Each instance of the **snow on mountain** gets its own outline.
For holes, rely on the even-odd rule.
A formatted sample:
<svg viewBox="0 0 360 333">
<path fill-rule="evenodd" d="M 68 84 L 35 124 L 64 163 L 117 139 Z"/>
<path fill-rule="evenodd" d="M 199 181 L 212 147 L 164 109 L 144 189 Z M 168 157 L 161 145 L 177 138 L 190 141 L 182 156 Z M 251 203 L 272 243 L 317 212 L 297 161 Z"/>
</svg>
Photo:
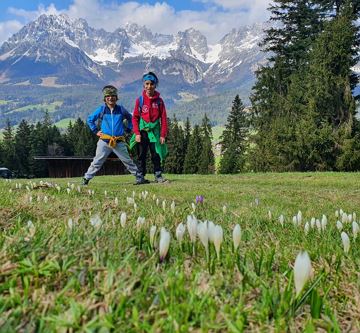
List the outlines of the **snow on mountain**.
<svg viewBox="0 0 360 333">
<path fill-rule="evenodd" d="M 252 71 L 264 57 L 260 50 L 258 45 L 263 35 L 263 25 L 259 24 L 249 27 L 234 29 L 221 39 L 217 44 L 209 45 L 205 36 L 198 31 L 192 28 L 179 32 L 175 35 L 154 34 L 144 26 L 129 24 L 112 32 L 91 28 L 84 19 L 71 19 L 62 13 L 61 15 L 42 15 L 36 20 L 23 27 L 20 31 L 7 40 L 0 48 L 0 69 L 9 80 L 25 79 L 29 76 L 54 76 L 65 82 L 93 82 L 97 80 L 115 79 L 119 75 L 124 79 L 123 71 L 130 73 L 128 80 L 149 68 L 154 68 L 173 81 L 174 77 L 178 77 L 179 82 L 192 85 L 200 83 L 215 82 L 220 84 L 252 75 Z M 125 84 L 132 81 L 121 82 Z"/>
</svg>

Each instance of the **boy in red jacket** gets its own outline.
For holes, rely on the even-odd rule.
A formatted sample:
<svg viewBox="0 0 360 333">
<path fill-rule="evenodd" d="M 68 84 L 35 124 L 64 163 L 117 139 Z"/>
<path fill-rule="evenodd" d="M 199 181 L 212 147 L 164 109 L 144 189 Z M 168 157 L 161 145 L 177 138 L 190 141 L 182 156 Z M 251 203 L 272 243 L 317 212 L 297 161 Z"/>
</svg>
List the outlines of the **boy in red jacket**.
<svg viewBox="0 0 360 333">
<path fill-rule="evenodd" d="M 161 165 L 167 154 L 167 147 L 165 143 L 165 139 L 167 134 L 167 116 L 165 106 L 159 92 L 155 90 L 159 81 L 156 75 L 152 72 L 145 73 L 142 79 L 144 89 L 141 96 L 136 101 L 132 121 L 134 134 L 130 143 L 130 148 L 136 145 L 138 158 L 137 165 L 139 172 L 142 176 L 142 181 L 137 184 L 145 184 L 150 182 L 145 178 L 146 172 L 146 165 L 147 151 L 150 150 L 151 158 L 154 168 L 155 182 L 162 183 L 166 181 L 163 177 Z"/>
</svg>

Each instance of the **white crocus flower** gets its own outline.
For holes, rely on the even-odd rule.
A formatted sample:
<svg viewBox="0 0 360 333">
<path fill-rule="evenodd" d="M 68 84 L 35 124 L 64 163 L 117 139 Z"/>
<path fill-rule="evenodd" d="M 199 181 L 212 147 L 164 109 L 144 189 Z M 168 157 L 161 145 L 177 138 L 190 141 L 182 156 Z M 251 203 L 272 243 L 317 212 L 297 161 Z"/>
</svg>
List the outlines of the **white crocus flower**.
<svg viewBox="0 0 360 333">
<path fill-rule="evenodd" d="M 311 276 L 312 272 L 312 268 L 310 259 L 308 253 L 305 251 L 299 253 L 296 258 L 294 266 L 294 279 L 296 292 L 296 296 L 298 296 L 307 282 Z"/>
<path fill-rule="evenodd" d="M 115 206 L 118 206 L 118 199 L 119 198 L 115 197 L 114 202 Z"/>
<path fill-rule="evenodd" d="M 33 199 L 34 198 L 30 195 L 28 199 L 29 199 L 29 203 L 32 203 Z"/>
<path fill-rule="evenodd" d="M 195 203 L 191 203 L 192 209 L 193 214 L 196 210 L 196 206 Z"/>
<path fill-rule="evenodd" d="M 270 220 L 272 220 L 272 213 L 269 209 L 268 214 L 269 221 Z"/>
<path fill-rule="evenodd" d="M 48 197 L 46 196 L 44 196 L 43 201 L 44 199 L 44 203 L 48 203 Z"/>
<path fill-rule="evenodd" d="M 36 229 L 34 225 L 31 220 L 28 220 L 27 223 L 28 233 L 28 237 L 25 238 L 25 240 L 30 240 L 30 238 L 31 238 L 35 235 Z"/>
<path fill-rule="evenodd" d="M 157 197 L 156 202 L 156 206 L 159 206 L 160 201 Z"/>
<path fill-rule="evenodd" d="M 12 192 L 12 188 L 11 190 L 10 188 L 8 192 L 11 194 Z"/>
<path fill-rule="evenodd" d="M 95 192 L 94 190 L 91 190 L 91 194 L 92 196 L 96 193 Z"/>
<path fill-rule="evenodd" d="M 193 244 L 196 242 L 197 230 L 197 225 L 198 223 L 196 217 L 193 215 L 188 215 L 187 218 L 187 228 L 190 238 L 190 239 Z"/>
<path fill-rule="evenodd" d="M 156 195 L 154 193 L 152 197 L 153 201 L 157 200 L 156 199 Z"/>
<path fill-rule="evenodd" d="M 220 259 L 220 250 L 223 239 L 223 230 L 221 226 L 220 225 L 216 225 L 214 231 L 213 238 L 214 236 L 214 244 L 217 255 L 217 258 Z"/>
<path fill-rule="evenodd" d="M 145 217 L 141 217 L 139 216 L 137 220 L 136 227 L 138 231 L 140 230 L 145 223 Z"/>
<path fill-rule="evenodd" d="M 305 235 L 306 234 L 308 234 L 310 227 L 310 226 L 309 222 L 306 222 L 304 228 Z"/>
<path fill-rule="evenodd" d="M 355 221 L 353 221 L 352 224 L 352 228 L 354 239 L 356 239 L 358 234 L 360 230 L 358 223 Z"/>
<path fill-rule="evenodd" d="M 302 223 L 302 212 L 299 210 L 296 217 L 297 219 L 297 224 L 299 227 Z"/>
<path fill-rule="evenodd" d="M 126 213 L 124 212 L 123 211 L 120 215 L 120 221 L 121 227 L 125 228 L 127 217 Z"/>
<path fill-rule="evenodd" d="M 321 226 L 322 231 L 325 231 L 327 224 L 327 217 L 324 215 L 322 215 Z"/>
<path fill-rule="evenodd" d="M 344 252 L 347 253 L 349 252 L 350 246 L 350 240 L 348 236 L 345 232 L 342 232 L 341 235 L 342 242 L 343 244 Z"/>
<path fill-rule="evenodd" d="M 74 225 L 72 218 L 69 218 L 67 224 L 68 227 L 71 231 Z"/>
<path fill-rule="evenodd" d="M 127 200 L 127 204 L 132 205 L 136 202 L 135 201 L 134 198 L 131 197 L 127 197 L 126 200 Z"/>
<path fill-rule="evenodd" d="M 296 226 L 297 226 L 298 222 L 297 221 L 297 216 L 295 216 L 297 215 L 293 216 L 292 221 L 293 225 Z"/>
<path fill-rule="evenodd" d="M 79 186 L 77 186 L 77 189 L 78 193 L 81 193 L 81 187 Z"/>
<path fill-rule="evenodd" d="M 341 231 L 343 229 L 343 225 L 339 220 L 336 222 L 336 226 L 339 231 Z"/>
<path fill-rule="evenodd" d="M 41 200 L 41 198 L 39 194 L 37 197 L 37 202 L 40 202 Z"/>
<path fill-rule="evenodd" d="M 342 216 L 342 223 L 345 224 L 348 222 L 348 215 L 345 213 L 343 213 Z"/>
<path fill-rule="evenodd" d="M 70 194 L 71 190 L 72 189 L 68 188 L 66 189 L 68 196 Z"/>
<path fill-rule="evenodd" d="M 160 262 L 162 262 L 165 258 L 168 252 L 169 247 L 170 243 L 170 233 L 163 227 L 162 226 L 160 233 L 159 252 L 160 258 Z"/>
<path fill-rule="evenodd" d="M 339 216 L 339 211 L 337 209 L 335 212 L 335 217 L 338 218 Z"/>
<path fill-rule="evenodd" d="M 344 212 L 341 208 L 339 211 L 340 216 L 342 216 Z"/>
<path fill-rule="evenodd" d="M 315 217 L 312 217 L 310 223 L 311 228 L 314 228 L 316 224 L 316 221 Z"/>
<path fill-rule="evenodd" d="M 98 228 L 102 225 L 102 221 L 99 215 L 100 214 L 96 214 L 90 217 L 90 223 L 93 227 Z"/>
<path fill-rule="evenodd" d="M 208 221 L 208 230 L 209 238 L 210 242 L 214 242 L 214 235 L 215 229 L 215 225 L 212 221 Z"/>
<path fill-rule="evenodd" d="M 132 191 L 132 196 L 134 199 L 136 194 L 135 191 Z"/>
<path fill-rule="evenodd" d="M 70 188 L 72 189 L 70 190 L 74 190 L 75 188 L 75 184 L 71 184 Z"/>
<path fill-rule="evenodd" d="M 138 211 L 137 210 L 137 205 L 135 202 L 133 205 L 134 212 Z"/>
<path fill-rule="evenodd" d="M 170 206 L 172 214 L 174 215 L 175 213 L 175 201 L 172 201 L 171 206 Z"/>
<path fill-rule="evenodd" d="M 205 248 L 206 254 L 206 258 L 208 259 L 209 257 L 208 234 L 207 222 L 206 221 L 204 222 L 199 222 L 197 225 L 197 233 L 201 242 Z"/>
<path fill-rule="evenodd" d="M 150 243 L 151 247 L 154 247 L 154 243 L 156 231 L 157 229 L 156 225 L 152 225 L 154 226 L 151 226 L 150 231 Z"/>
<path fill-rule="evenodd" d="M 163 200 L 162 203 L 162 208 L 165 213 L 166 211 L 166 200 Z"/>
<path fill-rule="evenodd" d="M 316 219 L 316 226 L 319 232 L 323 231 L 322 230 L 322 226 L 321 223 L 319 219 Z"/>
<path fill-rule="evenodd" d="M 61 190 L 61 187 L 57 185 L 56 187 L 55 187 L 58 192 L 62 191 Z"/>
<path fill-rule="evenodd" d="M 225 215 L 227 212 L 227 206 L 225 205 L 223 205 L 222 210 Z"/>
<path fill-rule="evenodd" d="M 353 221 L 353 217 L 352 214 L 348 214 L 348 221 L 351 223 Z"/>
<path fill-rule="evenodd" d="M 356 216 L 357 218 L 355 211 L 354 213 L 353 211 L 352 216 L 353 221 L 356 221 Z"/>
<path fill-rule="evenodd" d="M 279 221 L 282 227 L 283 225 L 284 227 L 284 222 L 285 220 L 284 215 L 281 214 L 279 217 Z"/>
<path fill-rule="evenodd" d="M 108 194 L 108 193 L 105 189 L 104 194 L 105 199 L 106 198 Z"/>
<path fill-rule="evenodd" d="M 239 246 L 241 239 L 241 237 L 242 233 L 241 228 L 239 224 L 236 224 L 233 230 L 233 238 L 234 250 L 236 251 Z"/>
<path fill-rule="evenodd" d="M 176 237 L 179 242 L 181 242 L 183 239 L 186 229 L 185 225 L 182 223 L 181 223 L 177 226 L 176 231 Z"/>
</svg>

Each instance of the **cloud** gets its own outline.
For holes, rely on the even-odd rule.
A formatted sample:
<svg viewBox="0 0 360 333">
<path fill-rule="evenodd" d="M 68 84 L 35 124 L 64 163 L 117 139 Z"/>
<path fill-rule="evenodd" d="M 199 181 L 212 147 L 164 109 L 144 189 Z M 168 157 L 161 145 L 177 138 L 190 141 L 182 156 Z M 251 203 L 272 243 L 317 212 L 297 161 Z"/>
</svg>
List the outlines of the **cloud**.
<svg viewBox="0 0 360 333">
<path fill-rule="evenodd" d="M 8 21 L 0 22 L 0 43 L 1 43 L 6 40 L 23 27 L 23 24 L 20 22 L 16 20 L 10 20 Z"/>
<path fill-rule="evenodd" d="M 103 3 L 102 0 L 75 0 L 67 9 L 59 11 L 53 4 L 48 7 L 41 6 L 35 11 L 26 11 L 22 9 L 10 8 L 11 13 L 20 17 L 28 22 L 43 14 L 54 14 L 65 13 L 74 18 L 85 18 L 91 27 L 98 28 L 102 28 L 107 31 L 113 31 L 118 28 L 123 26 L 127 23 L 136 23 L 140 25 L 144 25 L 154 32 L 169 34 L 175 34 L 179 31 L 183 31 L 192 27 L 202 32 L 207 38 L 210 43 L 214 43 L 218 41 L 233 28 L 238 28 L 241 26 L 264 21 L 268 19 L 268 14 L 266 10 L 270 0 L 198 0 L 210 4 L 203 11 L 185 10 L 177 11 L 165 2 L 157 2 L 153 5 L 140 3 L 135 1 L 130 1 L 118 4 L 114 2 L 107 4 Z"/>
<path fill-rule="evenodd" d="M 60 14 L 62 11 L 57 10 L 55 6 L 52 4 L 47 7 L 40 5 L 38 6 L 37 10 L 33 11 L 27 11 L 23 9 L 19 9 L 12 7 L 8 8 L 7 12 L 23 19 L 26 23 L 30 21 L 34 20 L 38 17 L 43 14 Z"/>
</svg>

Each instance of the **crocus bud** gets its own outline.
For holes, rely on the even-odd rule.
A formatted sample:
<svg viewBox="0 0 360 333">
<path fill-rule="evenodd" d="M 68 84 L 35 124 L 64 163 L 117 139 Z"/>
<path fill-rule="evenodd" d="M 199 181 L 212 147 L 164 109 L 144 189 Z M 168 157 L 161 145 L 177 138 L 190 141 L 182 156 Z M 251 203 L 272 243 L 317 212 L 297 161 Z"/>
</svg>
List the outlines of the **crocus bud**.
<svg viewBox="0 0 360 333">
<path fill-rule="evenodd" d="M 154 241 L 157 227 L 154 224 L 152 227 L 151 225 L 150 232 L 150 244 L 152 248 L 154 245 Z"/>
<path fill-rule="evenodd" d="M 306 234 L 308 234 L 310 227 L 310 226 L 309 222 L 306 222 L 304 228 L 305 235 Z"/>
<path fill-rule="evenodd" d="M 120 216 L 120 221 L 121 227 L 122 227 L 124 228 L 126 224 L 127 216 L 125 212 L 122 212 Z"/>
<path fill-rule="evenodd" d="M 281 214 L 279 217 L 279 221 L 282 227 L 283 225 L 284 227 L 284 222 L 285 220 L 284 215 Z"/>
<path fill-rule="evenodd" d="M 233 230 L 233 238 L 234 250 L 236 251 L 240 243 L 241 239 L 241 228 L 239 224 L 236 224 Z"/>
<path fill-rule="evenodd" d="M 342 232 L 341 235 L 342 242 L 343 244 L 344 252 L 347 253 L 349 252 L 350 246 L 350 240 L 348 236 L 345 232 Z"/>
<path fill-rule="evenodd" d="M 352 227 L 354 239 L 356 239 L 360 229 L 359 230 L 359 226 L 357 222 L 355 221 L 352 222 Z"/>
<path fill-rule="evenodd" d="M 206 221 L 204 222 L 199 222 L 197 226 L 197 233 L 201 242 L 205 248 L 207 258 L 209 257 L 208 242 L 208 232 L 207 223 Z"/>
<path fill-rule="evenodd" d="M 223 230 L 221 226 L 220 225 L 216 225 L 214 231 L 214 236 L 213 234 L 214 240 L 214 244 L 218 259 L 220 259 L 220 252 L 221 244 L 223 240 Z"/>
<path fill-rule="evenodd" d="M 159 252 L 160 258 L 160 262 L 162 262 L 165 258 L 167 254 L 169 248 L 170 240 L 170 233 L 163 227 L 162 226 L 160 233 Z"/>
<path fill-rule="evenodd" d="M 181 223 L 177 226 L 176 231 L 176 237 L 179 242 L 181 242 L 183 239 L 186 229 L 185 230 L 185 225 L 182 223 Z"/>
<path fill-rule="evenodd" d="M 299 253 L 296 258 L 294 266 L 294 279 L 296 292 L 296 296 L 298 296 L 311 275 L 312 269 L 311 262 L 308 253 L 305 251 Z"/>
<path fill-rule="evenodd" d="M 336 222 L 336 226 L 339 231 L 341 231 L 343 229 L 343 225 L 339 220 Z"/>
<path fill-rule="evenodd" d="M 197 225 L 198 223 L 196 217 L 192 215 L 188 215 L 187 218 L 187 227 L 191 242 L 194 243 L 195 243 L 197 234 Z"/>
</svg>

